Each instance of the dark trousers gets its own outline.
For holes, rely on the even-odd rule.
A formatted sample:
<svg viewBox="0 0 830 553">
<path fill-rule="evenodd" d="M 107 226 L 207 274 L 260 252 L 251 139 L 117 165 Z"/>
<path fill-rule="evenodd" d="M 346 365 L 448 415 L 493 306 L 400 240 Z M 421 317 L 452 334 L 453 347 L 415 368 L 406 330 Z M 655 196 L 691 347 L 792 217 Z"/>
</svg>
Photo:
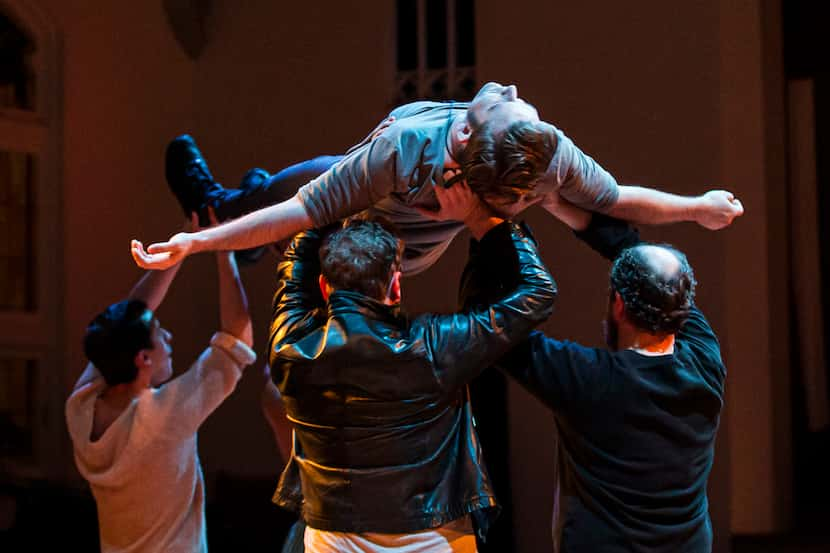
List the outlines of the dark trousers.
<svg viewBox="0 0 830 553">
<path fill-rule="evenodd" d="M 327 170 L 344 156 L 320 156 L 315 158 L 292 165 L 268 177 L 262 184 L 254 186 L 242 186 L 236 189 L 226 189 L 218 195 L 212 198 L 210 202 L 220 220 L 232 219 L 256 210 L 285 201 L 295 195 L 298 189 Z"/>
<path fill-rule="evenodd" d="M 213 207 L 219 221 L 226 221 L 266 207 L 280 203 L 294 196 L 301 187 L 327 170 L 340 160 L 343 156 L 318 156 L 318 157 L 292 165 L 262 179 L 257 178 L 253 170 L 248 172 L 238 188 L 224 188 L 220 191 L 211 194 L 208 203 Z M 249 265 L 258 261 L 265 251 L 265 246 L 235 252 L 237 264 Z M 286 240 L 274 245 L 280 254 L 291 237 L 290 236 Z M 201 213 L 202 220 L 206 225 L 207 213 Z"/>
</svg>

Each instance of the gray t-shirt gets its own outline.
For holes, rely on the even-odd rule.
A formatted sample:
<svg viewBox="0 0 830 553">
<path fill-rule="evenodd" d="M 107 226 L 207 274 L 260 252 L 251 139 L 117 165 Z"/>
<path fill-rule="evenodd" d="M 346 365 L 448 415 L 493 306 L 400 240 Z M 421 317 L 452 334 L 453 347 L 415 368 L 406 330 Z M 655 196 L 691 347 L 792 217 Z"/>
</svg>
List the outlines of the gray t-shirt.
<svg viewBox="0 0 830 553">
<path fill-rule="evenodd" d="M 298 191 L 299 197 L 315 226 L 321 227 L 365 210 L 374 215 L 384 216 L 396 225 L 406 246 L 403 262 L 403 272 L 408 275 L 417 274 L 435 263 L 454 237 L 463 229 L 463 224 L 456 221 L 434 221 L 421 216 L 415 208 L 438 209 L 438 204 L 432 186 L 443 185 L 444 164 L 448 132 L 455 115 L 464 114 L 469 104 L 451 102 L 443 103 L 422 101 L 404 105 L 390 112 L 397 120 L 373 141 L 370 136 L 350 150 L 342 160 Z M 581 207 L 601 212 L 614 204 L 618 196 L 616 180 L 557 129 L 557 149 L 541 185 L 543 190 L 560 190 L 563 197 Z"/>
<path fill-rule="evenodd" d="M 616 203 L 619 195 L 618 185 L 613 176 L 589 156 L 583 152 L 559 129 L 555 128 L 557 143 L 555 152 L 545 173 L 537 185 L 540 193 L 558 191 L 561 197 L 577 206 L 590 211 L 605 212 Z"/>
</svg>

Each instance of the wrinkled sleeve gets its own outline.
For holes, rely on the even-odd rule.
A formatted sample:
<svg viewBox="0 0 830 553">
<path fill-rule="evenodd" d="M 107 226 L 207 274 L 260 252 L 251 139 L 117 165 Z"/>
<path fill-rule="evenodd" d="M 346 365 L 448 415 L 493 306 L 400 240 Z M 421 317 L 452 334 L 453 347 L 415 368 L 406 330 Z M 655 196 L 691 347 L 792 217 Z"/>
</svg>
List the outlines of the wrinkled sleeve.
<svg viewBox="0 0 830 553">
<path fill-rule="evenodd" d="M 397 142 L 394 136 L 390 137 L 383 135 L 368 143 L 355 149 L 327 171 L 298 190 L 299 198 L 315 227 L 319 228 L 360 212 L 366 209 L 387 196 L 393 191 L 396 182 L 398 157 Z"/>
<path fill-rule="evenodd" d="M 608 369 L 610 365 L 609 354 L 606 350 L 585 347 L 573 342 L 554 340 L 535 330 L 527 340 L 512 350 L 498 362 L 497 366 L 506 372 L 518 383 L 530 393 L 554 410 L 559 411 L 567 409 L 568 405 L 599 400 L 609 385 L 610 377 Z"/>
<path fill-rule="evenodd" d="M 535 241 L 523 228 L 516 224 L 505 222 L 491 230 L 483 239 L 480 255 L 485 257 L 471 271 L 486 267 L 506 253 L 515 256 L 515 275 L 510 279 L 516 283 L 495 301 L 473 306 L 459 313 L 451 315 L 429 315 L 419 318 L 418 323 L 423 325 L 426 335 L 425 340 L 439 381 L 446 389 L 463 385 L 496 360 L 510 348 L 525 338 L 532 328 L 546 319 L 552 312 L 556 295 L 556 285 L 551 275 L 541 260 Z"/>
<path fill-rule="evenodd" d="M 195 433 L 204 420 L 233 392 L 244 368 L 256 360 L 256 353 L 242 341 L 231 335 L 220 331 L 213 335 L 209 346 L 186 372 L 154 391 L 152 398 L 154 406 L 153 412 L 162 420 L 171 421 L 163 426 L 173 440 L 182 439 Z"/>
<path fill-rule="evenodd" d="M 615 204 L 619 196 L 618 184 L 613 176 L 593 159 L 582 151 L 561 131 L 557 130 L 557 147 L 545 177 L 554 181 L 554 186 L 562 197 L 577 206 L 590 211 L 601 212 L 606 211 Z"/>
<path fill-rule="evenodd" d="M 701 373 L 722 393 L 724 389 L 724 383 L 727 371 L 722 359 L 719 341 L 704 314 L 693 303 L 688 319 L 676 336 L 678 343 L 682 343 L 695 353 L 695 358 L 699 361 Z"/>
</svg>

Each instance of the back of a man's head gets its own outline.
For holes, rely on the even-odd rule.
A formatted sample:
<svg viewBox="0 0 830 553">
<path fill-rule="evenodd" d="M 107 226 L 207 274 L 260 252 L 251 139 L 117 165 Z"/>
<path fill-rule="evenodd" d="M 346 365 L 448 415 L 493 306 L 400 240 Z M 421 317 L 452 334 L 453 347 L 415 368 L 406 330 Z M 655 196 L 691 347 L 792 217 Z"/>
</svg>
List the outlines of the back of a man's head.
<svg viewBox="0 0 830 553">
<path fill-rule="evenodd" d="M 360 293 L 377 300 L 382 300 L 387 297 L 391 280 L 395 272 L 400 270 L 403 244 L 386 225 L 378 221 L 354 218 L 346 221 L 343 227 L 330 234 L 324 242 L 320 250 L 321 273 L 335 290 L 348 290 Z"/>
<path fill-rule="evenodd" d="M 84 350 L 87 357 L 99 371 L 109 386 L 131 382 L 137 377 L 138 369 L 134 360 L 139 351 L 152 348 L 153 314 L 144 302 L 137 300 L 125 300 L 111 305 L 93 319 L 87 328 L 84 339 Z"/>
<path fill-rule="evenodd" d="M 655 245 L 643 244 L 625 250 L 615 261 L 612 267 L 610 281 L 612 292 L 619 293 L 625 307 L 626 318 L 639 330 L 657 335 L 673 334 L 679 331 L 688 317 L 694 298 L 696 283 L 692 269 L 683 253 L 668 245 Z"/>
<path fill-rule="evenodd" d="M 556 138 L 552 126 L 543 122 L 519 121 L 512 124 L 501 134 L 494 132 L 492 126 L 485 123 L 473 132 L 461 156 L 461 165 L 469 187 L 482 198 L 496 197 L 511 201 L 517 201 L 525 195 L 534 193 L 534 189 L 540 178 L 545 172 L 554 154 L 556 146 Z"/>
</svg>

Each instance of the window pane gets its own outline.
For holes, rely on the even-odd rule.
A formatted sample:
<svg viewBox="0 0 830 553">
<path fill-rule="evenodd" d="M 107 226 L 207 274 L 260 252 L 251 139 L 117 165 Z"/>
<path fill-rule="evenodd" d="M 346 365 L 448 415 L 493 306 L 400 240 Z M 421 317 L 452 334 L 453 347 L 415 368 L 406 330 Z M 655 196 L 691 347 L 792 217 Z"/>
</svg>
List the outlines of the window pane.
<svg viewBox="0 0 830 553">
<path fill-rule="evenodd" d="M 426 6 L 427 46 L 427 67 L 430 69 L 439 69 L 447 67 L 447 15 L 446 0 L 427 0 Z"/>
<path fill-rule="evenodd" d="M 418 47 L 417 32 L 418 23 L 417 6 L 417 0 L 398 0 L 397 5 L 397 63 L 398 71 L 408 71 L 417 69 L 418 65 L 418 56 L 417 51 Z"/>
<path fill-rule="evenodd" d="M 29 457 L 33 456 L 35 397 L 37 365 L 35 360 L 0 357 L 0 457 Z"/>
<path fill-rule="evenodd" d="M 464 67 L 456 69 L 455 80 L 455 87 L 453 91 L 453 97 L 463 101 L 471 101 L 477 89 L 474 67 Z"/>
<path fill-rule="evenodd" d="M 446 71 L 430 72 L 427 77 L 429 84 L 428 90 L 429 98 L 437 100 L 444 100 L 449 99 L 447 77 Z"/>
<path fill-rule="evenodd" d="M 34 177 L 35 161 L 33 155 L 24 153 L 0 151 L 0 310 L 11 311 L 32 311 L 36 309 L 35 292 L 34 210 Z"/>
<path fill-rule="evenodd" d="M 30 110 L 34 108 L 34 100 L 35 88 L 34 73 L 31 67 L 31 56 L 35 49 L 34 44 L 26 34 L 11 20 L 0 12 L 0 108 L 7 107 Z"/>
<path fill-rule="evenodd" d="M 456 15 L 455 19 L 456 31 L 456 65 L 459 67 L 471 67 L 475 65 L 475 23 L 474 0 L 456 0 Z"/>
</svg>

